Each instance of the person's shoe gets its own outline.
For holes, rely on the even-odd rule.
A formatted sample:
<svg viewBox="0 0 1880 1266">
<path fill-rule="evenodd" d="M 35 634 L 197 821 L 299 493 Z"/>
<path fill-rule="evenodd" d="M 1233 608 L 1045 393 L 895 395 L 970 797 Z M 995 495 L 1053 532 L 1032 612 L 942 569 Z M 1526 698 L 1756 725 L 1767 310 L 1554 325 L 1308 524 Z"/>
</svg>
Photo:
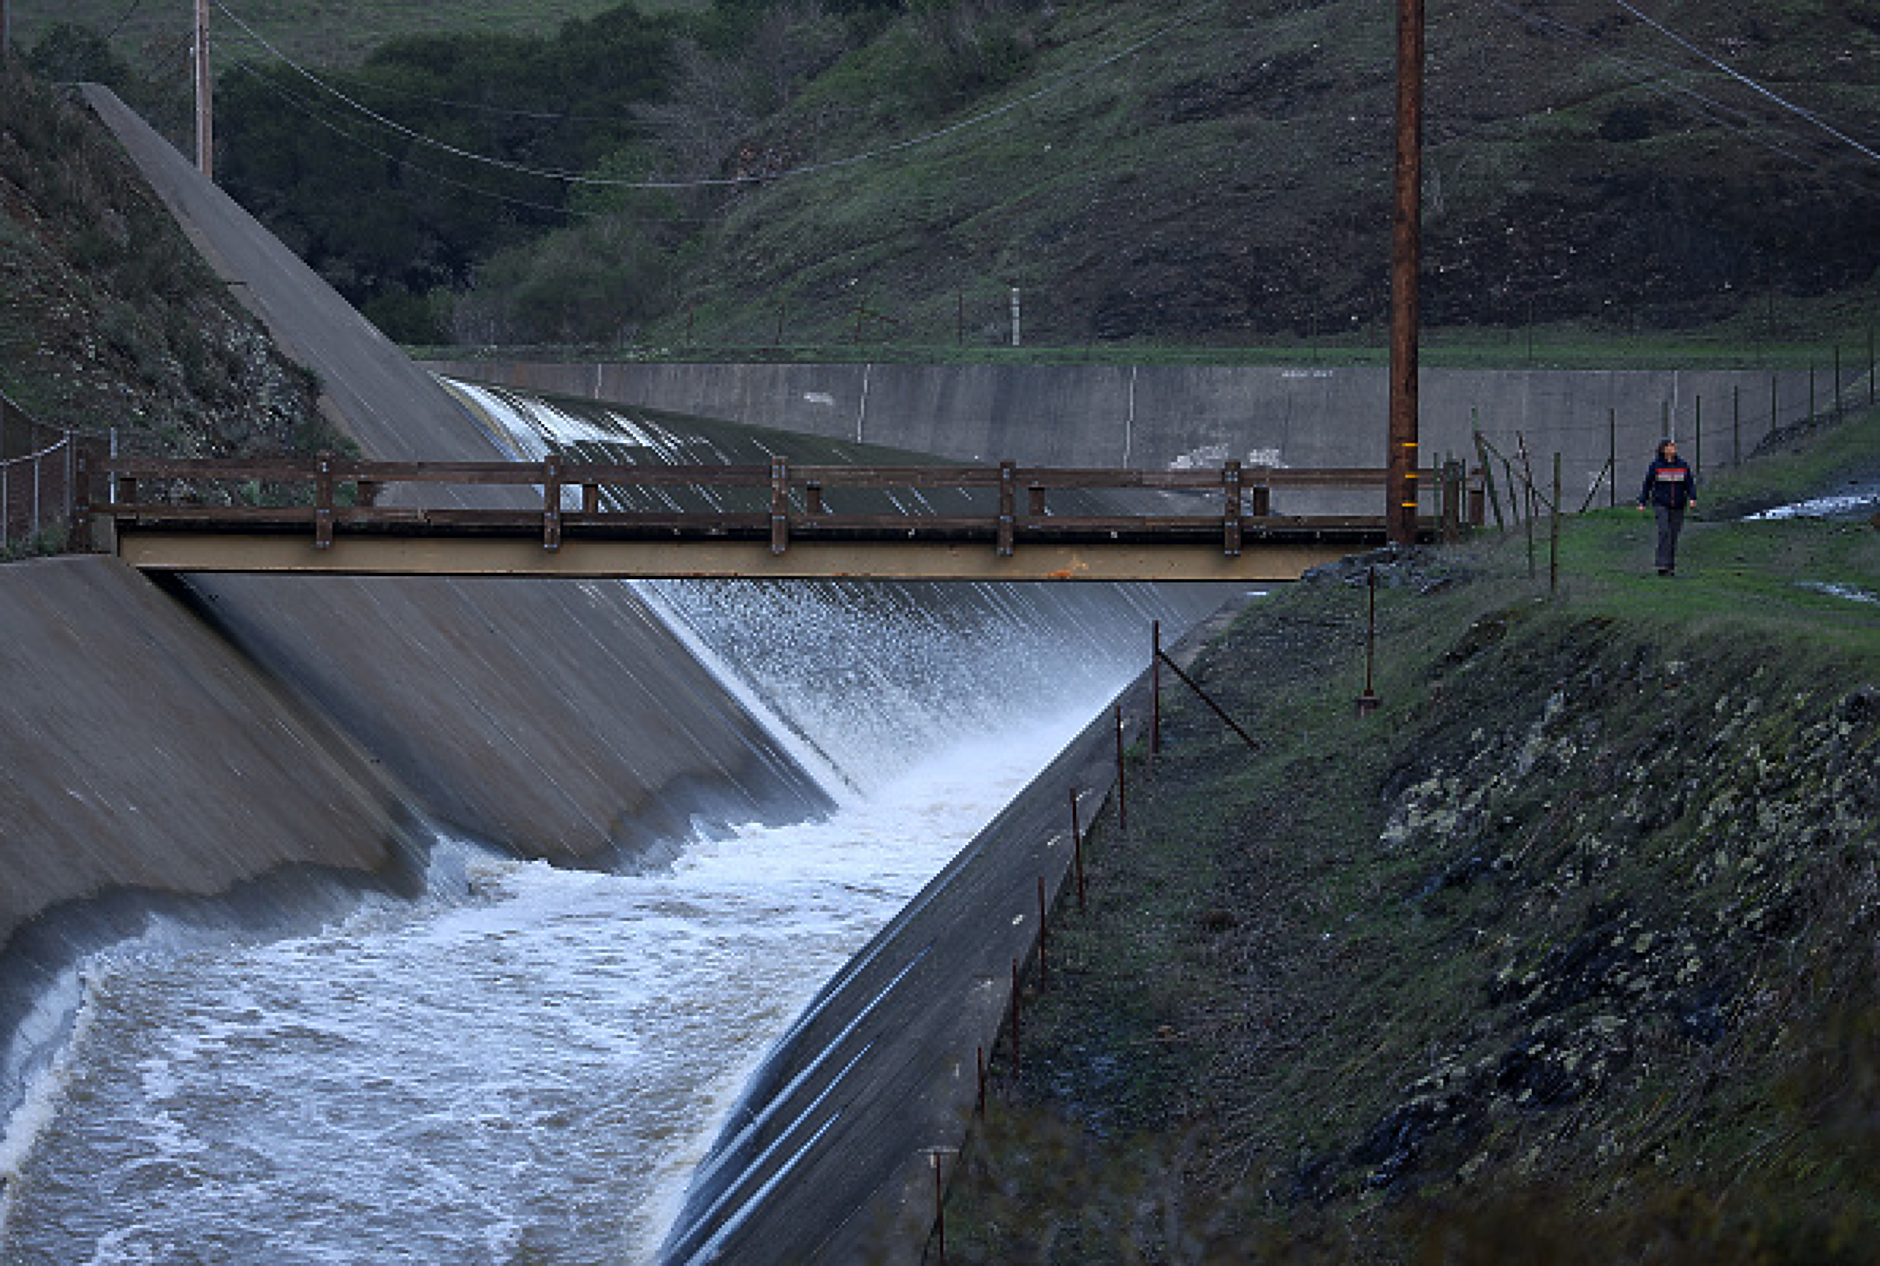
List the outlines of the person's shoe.
<svg viewBox="0 0 1880 1266">
<path fill-rule="evenodd" d="M 1673 575 L 1672 569 L 1661 567 L 1657 569 L 1657 574 L 1662 577 L 1667 577 Z"/>
</svg>

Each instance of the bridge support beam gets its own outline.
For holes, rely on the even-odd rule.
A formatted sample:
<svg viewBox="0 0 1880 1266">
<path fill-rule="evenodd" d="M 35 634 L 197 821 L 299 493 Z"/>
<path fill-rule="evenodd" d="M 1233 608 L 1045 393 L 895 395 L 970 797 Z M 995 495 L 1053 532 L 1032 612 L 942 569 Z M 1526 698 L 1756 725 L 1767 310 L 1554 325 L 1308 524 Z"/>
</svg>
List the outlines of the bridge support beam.
<svg viewBox="0 0 1880 1266">
<path fill-rule="evenodd" d="M 316 549 L 311 538 L 295 535 L 227 535 L 126 529 L 119 534 L 118 553 L 124 561 L 144 571 L 645 579 L 687 578 L 1053 581 L 1215 581 L 1258 583 L 1296 580 L 1306 570 L 1362 548 L 1349 542 L 1244 542 L 1238 557 L 1193 545 L 1023 543 L 1005 557 L 987 543 L 793 540 L 785 554 L 773 554 L 768 541 L 621 541 L 563 537 L 558 550 L 546 551 L 539 540 L 464 537 L 410 538 L 336 535 L 330 547 Z"/>
</svg>

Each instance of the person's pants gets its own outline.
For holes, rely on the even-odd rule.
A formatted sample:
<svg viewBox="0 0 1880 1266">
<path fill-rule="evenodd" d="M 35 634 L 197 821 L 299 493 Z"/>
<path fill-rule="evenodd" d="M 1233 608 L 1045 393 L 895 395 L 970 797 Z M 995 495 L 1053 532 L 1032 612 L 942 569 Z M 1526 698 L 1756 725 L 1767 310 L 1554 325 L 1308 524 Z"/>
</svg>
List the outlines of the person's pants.
<svg viewBox="0 0 1880 1266">
<path fill-rule="evenodd" d="M 1685 506 L 1668 506 L 1659 504 L 1654 506 L 1657 528 L 1656 566 L 1661 573 L 1675 570 L 1677 543 L 1685 515 Z"/>
</svg>

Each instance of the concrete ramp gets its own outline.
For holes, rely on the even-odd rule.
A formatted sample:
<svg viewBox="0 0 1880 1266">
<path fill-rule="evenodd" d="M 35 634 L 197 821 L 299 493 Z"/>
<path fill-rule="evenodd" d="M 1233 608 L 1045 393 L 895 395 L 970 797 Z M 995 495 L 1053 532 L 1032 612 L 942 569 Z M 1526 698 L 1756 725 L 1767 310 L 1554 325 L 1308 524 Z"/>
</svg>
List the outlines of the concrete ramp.
<svg viewBox="0 0 1880 1266">
<path fill-rule="evenodd" d="M 498 457 L 495 445 L 479 432 L 471 416 L 311 269 L 105 87 L 85 85 L 84 100 L 113 133 L 210 266 L 263 323 L 286 354 L 319 376 L 328 415 L 370 455 L 389 460 Z"/>
<path fill-rule="evenodd" d="M 826 803 L 820 791 L 624 586 L 547 581 L 366 580 L 195 576 L 184 581 L 202 611 L 266 670 L 288 683 L 423 798 L 419 808 L 450 825 L 532 856 L 596 860 L 700 813 L 751 819 L 805 814 Z M 84 94 L 219 274 L 242 295 L 288 353 L 319 375 L 333 417 L 370 458 L 390 460 L 484 460 L 504 456 L 467 411 L 279 242 L 107 90 L 92 86 Z"/>
</svg>

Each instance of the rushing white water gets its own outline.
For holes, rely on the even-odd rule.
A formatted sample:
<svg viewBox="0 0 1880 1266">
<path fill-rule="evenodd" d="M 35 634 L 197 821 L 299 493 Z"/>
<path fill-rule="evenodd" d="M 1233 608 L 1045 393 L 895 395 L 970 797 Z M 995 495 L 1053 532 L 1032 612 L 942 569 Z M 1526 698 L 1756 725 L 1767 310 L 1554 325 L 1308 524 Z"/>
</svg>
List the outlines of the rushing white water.
<svg viewBox="0 0 1880 1266">
<path fill-rule="evenodd" d="M 640 875 L 595 874 L 487 858 L 473 869 L 474 896 L 456 903 L 377 904 L 319 935 L 261 944 L 142 945 L 94 961 L 84 972 L 84 1010 L 72 1044 L 35 1100 L 38 1134 L 8 1172 L 0 1240 L 7 1263 L 231 1261 L 246 1262 L 607 1263 L 648 1260 L 730 1100 L 769 1044 L 827 976 L 897 910 L 1076 727 L 1071 719 L 1000 739 L 996 754 L 956 747 L 825 821 L 693 841 L 669 870 Z"/>
<path fill-rule="evenodd" d="M 494 857 L 460 841 L 439 844 L 433 867 L 468 876 L 415 903 L 375 900 L 321 933 L 268 941 L 165 929 L 83 964 L 49 1008 L 78 1006 L 69 1041 L 7 1125 L 0 1160 L 0 1262 L 11 1264 L 222 1262 L 611 1263 L 650 1260 L 727 1108 L 765 1051 L 817 989 L 1022 787 L 1146 660 L 1149 618 L 1180 624 L 1210 603 L 1203 595 L 1146 591 L 673 584 L 646 593 L 749 699 L 841 779 L 841 807 L 825 820 L 694 837 L 664 866 L 634 875 L 574 872 Z"/>
</svg>

